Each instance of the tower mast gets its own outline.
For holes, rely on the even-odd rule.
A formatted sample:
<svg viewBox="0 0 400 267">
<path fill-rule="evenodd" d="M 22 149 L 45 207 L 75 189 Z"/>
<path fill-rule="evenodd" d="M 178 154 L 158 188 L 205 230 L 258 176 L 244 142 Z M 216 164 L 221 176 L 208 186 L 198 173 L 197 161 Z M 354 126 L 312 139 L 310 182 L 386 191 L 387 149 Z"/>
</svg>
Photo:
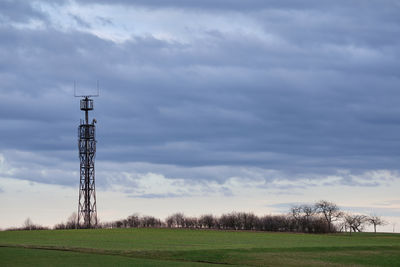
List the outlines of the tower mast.
<svg viewBox="0 0 400 267">
<path fill-rule="evenodd" d="M 97 223 L 96 193 L 95 190 L 95 165 L 96 146 L 95 125 L 96 121 L 94 118 L 90 124 L 89 119 L 89 111 L 93 109 L 93 100 L 89 97 L 93 96 L 80 96 L 84 99 L 80 99 L 80 109 L 85 112 L 85 119 L 81 121 L 78 130 L 78 141 L 80 165 L 80 178 L 79 193 L 78 216 L 78 227 L 87 228 L 91 228 L 96 227 Z"/>
</svg>

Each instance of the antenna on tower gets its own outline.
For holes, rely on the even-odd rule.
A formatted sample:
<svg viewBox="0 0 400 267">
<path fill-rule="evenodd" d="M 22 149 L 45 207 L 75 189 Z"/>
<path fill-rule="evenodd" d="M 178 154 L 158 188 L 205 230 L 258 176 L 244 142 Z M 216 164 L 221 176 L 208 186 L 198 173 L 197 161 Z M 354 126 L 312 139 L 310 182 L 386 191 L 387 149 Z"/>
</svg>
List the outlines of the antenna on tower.
<svg viewBox="0 0 400 267">
<path fill-rule="evenodd" d="M 77 93 L 77 89 L 76 82 L 74 79 L 74 97 L 81 97 L 85 98 L 88 97 L 86 98 L 95 97 L 99 97 L 100 93 L 99 95 L 99 81 L 98 79 L 96 85 L 97 90 L 96 94 L 86 94 L 78 95 Z"/>
</svg>

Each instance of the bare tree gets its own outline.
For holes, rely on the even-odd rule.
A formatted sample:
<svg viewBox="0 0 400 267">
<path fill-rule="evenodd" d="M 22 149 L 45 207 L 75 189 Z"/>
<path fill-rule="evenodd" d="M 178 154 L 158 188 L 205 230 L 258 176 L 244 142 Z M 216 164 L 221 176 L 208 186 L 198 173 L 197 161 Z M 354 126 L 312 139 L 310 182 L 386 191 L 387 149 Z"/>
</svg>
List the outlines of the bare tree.
<svg viewBox="0 0 400 267">
<path fill-rule="evenodd" d="M 296 221 L 300 221 L 302 216 L 301 215 L 302 209 L 301 211 L 301 206 L 292 206 L 290 210 L 290 212 L 292 216 Z"/>
<path fill-rule="evenodd" d="M 140 224 L 134 227 L 160 227 L 161 225 L 161 221 L 158 219 L 152 216 L 142 216 L 144 217 L 140 218 Z"/>
<path fill-rule="evenodd" d="M 291 209 L 291 214 L 294 219 L 295 220 L 297 225 L 298 231 L 312 232 L 312 224 L 314 214 L 315 215 L 316 211 L 315 207 L 311 205 L 303 204 L 304 205 L 293 206 Z"/>
<path fill-rule="evenodd" d="M 78 217 L 76 212 L 73 212 L 68 218 L 66 224 L 66 228 L 69 229 L 76 229 L 77 227 L 77 221 Z"/>
<path fill-rule="evenodd" d="M 236 213 L 232 212 L 233 213 L 226 214 L 222 214 L 218 221 L 219 224 L 222 229 L 236 229 L 237 226 Z"/>
<path fill-rule="evenodd" d="M 301 209 L 304 222 L 305 229 L 307 232 L 311 232 L 312 228 L 311 223 L 311 221 L 316 212 L 316 210 L 314 206 L 305 204 L 301 206 Z"/>
<path fill-rule="evenodd" d="M 308 219 L 313 216 L 316 212 L 316 210 L 314 206 L 305 204 L 301 206 L 302 212 L 303 212 L 305 217 Z"/>
<path fill-rule="evenodd" d="M 169 228 L 170 227 L 183 228 L 185 225 L 185 217 L 183 213 L 179 213 L 179 212 L 167 217 L 166 221 Z"/>
<path fill-rule="evenodd" d="M 303 220 L 302 209 L 301 205 L 297 205 L 299 206 L 293 206 L 290 210 L 291 216 L 293 217 L 295 224 L 296 231 L 300 231 L 300 232 L 304 230 L 303 227 Z"/>
<path fill-rule="evenodd" d="M 381 225 L 385 225 L 388 223 L 380 217 L 376 215 L 370 215 L 367 219 L 367 220 L 370 224 L 374 226 L 374 233 L 376 233 L 376 226 Z"/>
<path fill-rule="evenodd" d="M 315 210 L 319 213 L 323 215 L 328 224 L 328 231 L 332 233 L 332 222 L 336 221 L 337 220 L 343 215 L 338 206 L 334 203 L 323 200 L 321 200 L 315 204 Z"/>
<path fill-rule="evenodd" d="M 364 230 L 365 225 L 368 221 L 367 220 L 367 216 L 365 215 L 353 215 L 355 219 L 354 218 L 353 230 L 356 231 L 360 232 Z"/>
<path fill-rule="evenodd" d="M 185 217 L 184 220 L 184 227 L 189 228 L 197 228 L 198 226 L 198 219 L 195 217 Z"/>
<path fill-rule="evenodd" d="M 352 226 L 354 222 L 354 218 L 353 216 L 349 214 L 346 214 L 343 216 L 346 228 L 349 227 L 349 230 L 351 236 L 352 230 Z"/>
<path fill-rule="evenodd" d="M 185 219 L 185 215 L 182 213 L 177 213 L 172 216 L 176 219 L 175 220 L 177 227 L 184 227 Z"/>
<path fill-rule="evenodd" d="M 139 214 L 135 213 L 135 214 L 128 216 L 127 221 L 127 227 L 135 228 L 140 226 L 140 221 Z"/>
<path fill-rule="evenodd" d="M 350 236 L 353 229 L 353 232 L 361 232 L 363 229 L 365 225 L 368 221 L 368 217 L 364 215 L 354 214 L 348 214 L 344 215 L 345 224 L 349 227 L 350 234 Z"/>
<path fill-rule="evenodd" d="M 166 223 L 168 228 L 172 228 L 174 225 L 174 218 L 171 216 L 170 216 L 166 218 Z"/>
<path fill-rule="evenodd" d="M 215 219 L 213 215 L 211 214 L 205 214 L 207 215 L 202 215 L 199 219 L 199 221 L 200 227 L 207 228 L 212 228 L 215 224 Z"/>
<path fill-rule="evenodd" d="M 33 230 L 31 229 L 35 226 L 34 225 L 31 219 L 29 217 L 24 221 L 23 228 L 23 229 L 28 230 Z"/>
</svg>

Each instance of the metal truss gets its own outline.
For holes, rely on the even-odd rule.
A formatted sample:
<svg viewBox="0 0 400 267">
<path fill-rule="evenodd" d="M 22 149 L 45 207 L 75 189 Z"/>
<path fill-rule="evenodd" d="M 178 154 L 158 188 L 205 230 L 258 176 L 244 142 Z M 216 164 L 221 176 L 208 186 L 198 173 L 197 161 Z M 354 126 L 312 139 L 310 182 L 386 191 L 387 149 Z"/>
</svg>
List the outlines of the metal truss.
<svg viewBox="0 0 400 267">
<path fill-rule="evenodd" d="M 95 134 L 96 130 L 95 125 L 96 121 L 95 119 L 89 124 L 89 111 L 93 109 L 93 100 L 88 97 L 90 96 L 85 96 L 80 102 L 80 109 L 85 112 L 85 120 L 81 120 L 80 126 L 78 128 L 78 135 L 79 141 L 78 141 L 80 165 L 80 180 L 79 193 L 78 216 L 78 227 L 85 228 L 92 228 L 97 226 L 97 213 L 96 202 L 95 179 L 95 166 L 96 144 L 96 138 Z"/>
</svg>

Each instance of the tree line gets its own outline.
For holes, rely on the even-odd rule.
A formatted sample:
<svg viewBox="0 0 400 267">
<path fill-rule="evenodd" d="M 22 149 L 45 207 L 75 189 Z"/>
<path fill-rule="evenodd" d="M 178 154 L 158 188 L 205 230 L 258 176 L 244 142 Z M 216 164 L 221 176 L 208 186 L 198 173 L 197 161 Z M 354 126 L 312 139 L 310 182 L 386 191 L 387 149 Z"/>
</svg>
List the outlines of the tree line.
<svg viewBox="0 0 400 267">
<path fill-rule="evenodd" d="M 387 224 L 381 217 L 374 215 L 353 214 L 344 212 L 334 203 L 322 200 L 312 204 L 305 204 L 292 206 L 287 214 L 258 216 L 250 212 L 232 212 L 223 214 L 220 216 L 215 216 L 211 214 L 205 214 L 198 217 L 191 217 L 179 212 L 168 216 L 164 221 L 152 216 L 142 216 L 138 214 L 133 214 L 124 219 L 109 222 L 99 223 L 98 228 L 169 228 L 207 229 L 228 230 L 244 230 L 263 231 L 286 232 L 321 233 L 348 232 L 360 232 L 364 230 L 367 225 L 373 225 L 375 233 L 378 226 Z M 77 214 L 73 213 L 66 222 L 55 225 L 52 229 L 75 229 L 80 227 L 77 224 Z M 28 218 L 23 227 L 8 230 L 19 230 L 48 229 L 48 228 L 33 224 Z"/>
<path fill-rule="evenodd" d="M 107 223 L 103 223 L 101 227 L 111 228 L 152 227 L 182 228 L 197 229 L 239 230 L 269 231 L 282 232 L 326 233 L 341 232 L 360 232 L 364 230 L 366 226 L 373 225 L 375 233 L 376 227 L 387 223 L 381 217 L 374 215 L 368 215 L 345 213 L 334 203 L 322 200 L 312 204 L 306 204 L 293 206 L 288 214 L 280 215 L 270 215 L 258 216 L 253 213 L 245 212 L 233 212 L 215 216 L 211 214 L 205 214 L 198 217 L 194 217 L 186 216 L 182 213 L 176 213 L 167 217 L 164 221 L 158 219 L 150 216 L 140 216 L 137 214 L 132 215 L 125 219 Z"/>
</svg>

